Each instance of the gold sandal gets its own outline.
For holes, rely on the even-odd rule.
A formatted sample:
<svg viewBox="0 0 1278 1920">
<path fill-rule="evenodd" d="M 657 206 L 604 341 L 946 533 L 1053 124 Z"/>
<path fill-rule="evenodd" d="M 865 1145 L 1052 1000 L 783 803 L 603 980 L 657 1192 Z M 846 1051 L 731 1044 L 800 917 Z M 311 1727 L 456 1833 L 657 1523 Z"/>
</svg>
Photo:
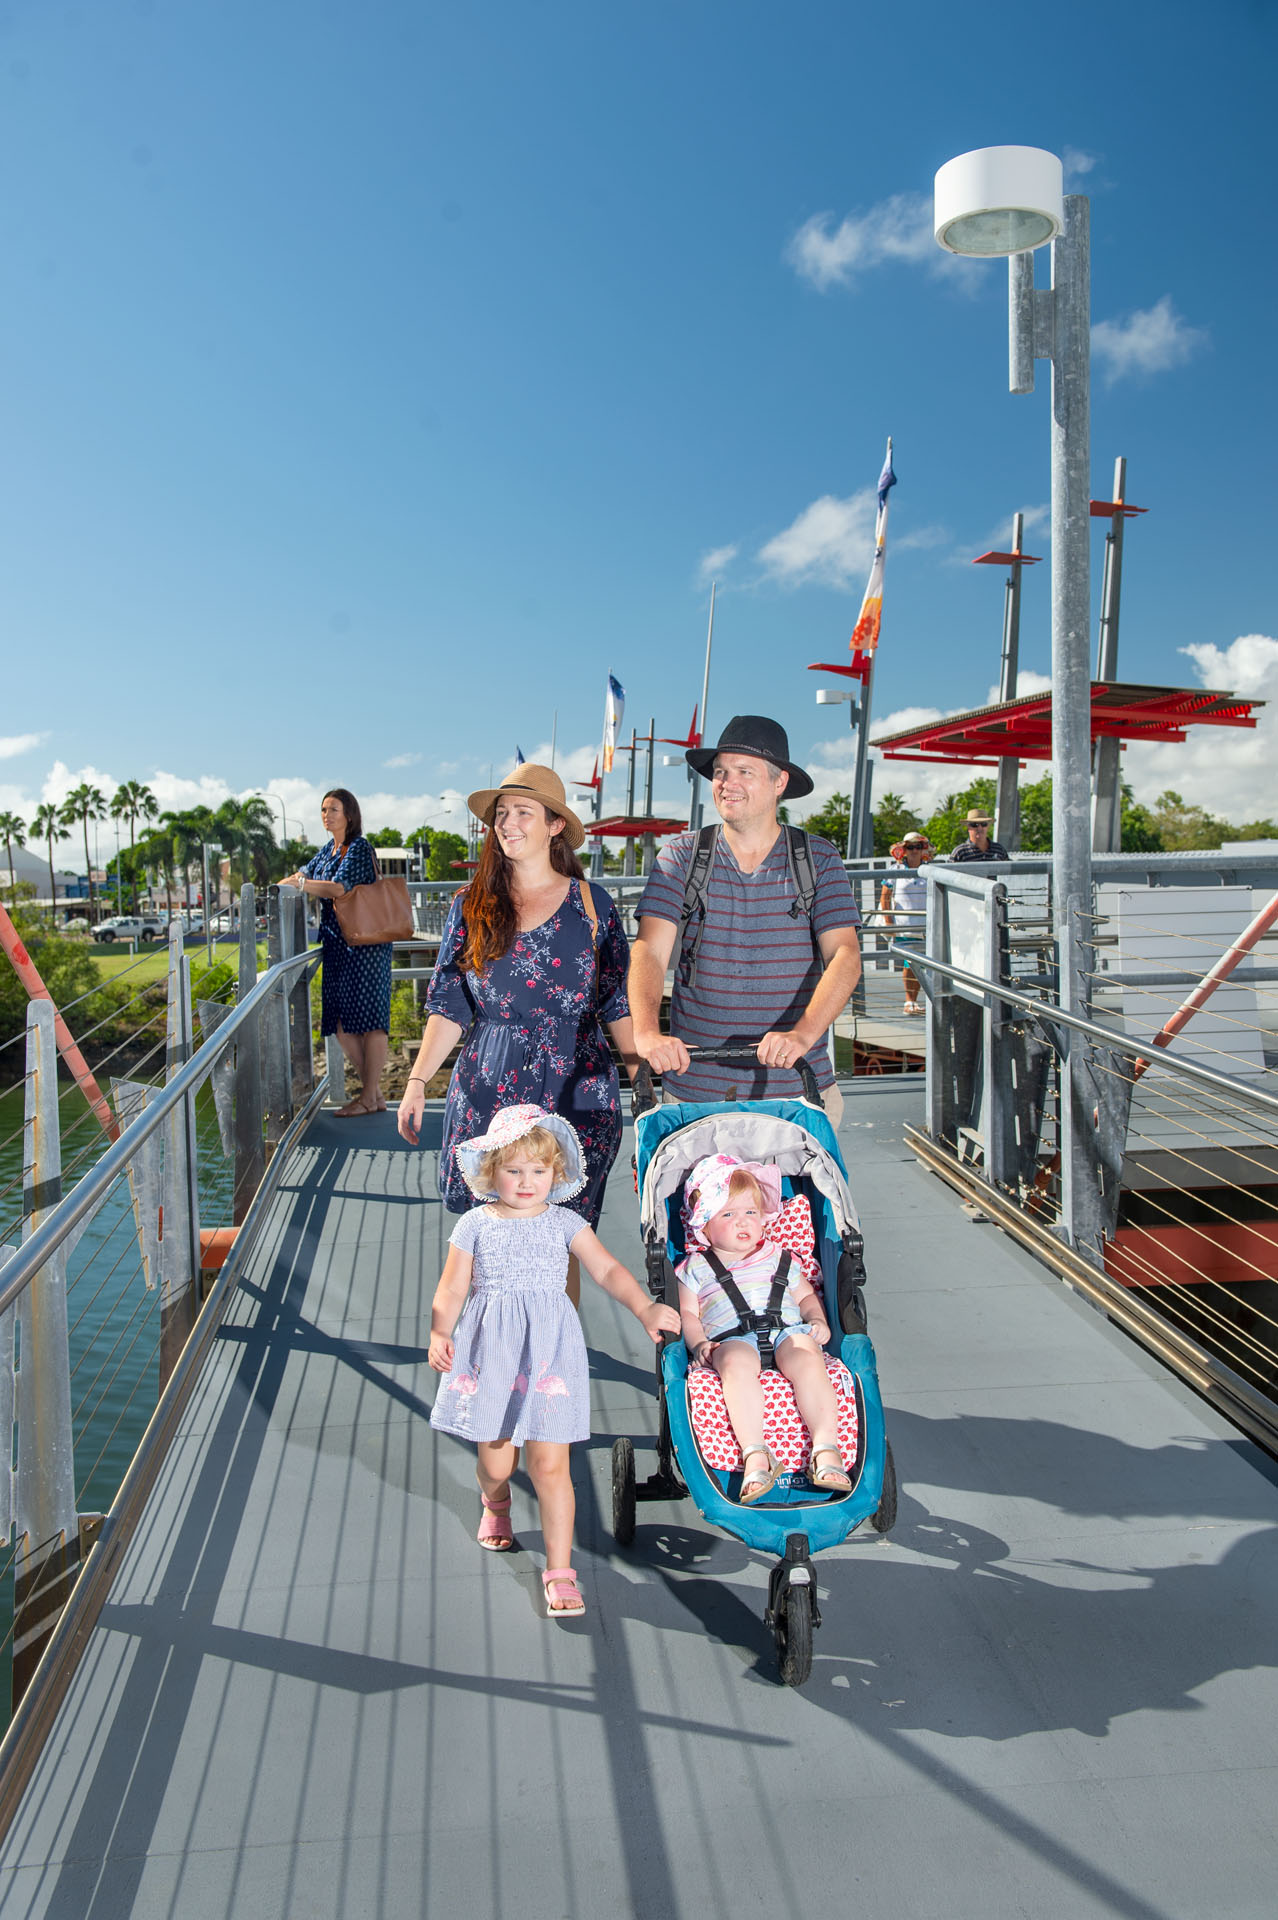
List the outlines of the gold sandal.
<svg viewBox="0 0 1278 1920">
<path fill-rule="evenodd" d="M 742 1490 L 739 1496 L 739 1505 L 753 1505 L 768 1494 L 774 1487 L 781 1470 L 780 1465 L 765 1444 L 743 1449 L 743 1467 Z M 748 1458 L 762 1455 L 767 1463 L 767 1471 L 761 1474 L 747 1470 Z M 746 1487 L 751 1487 L 753 1491 L 747 1492 Z"/>
</svg>

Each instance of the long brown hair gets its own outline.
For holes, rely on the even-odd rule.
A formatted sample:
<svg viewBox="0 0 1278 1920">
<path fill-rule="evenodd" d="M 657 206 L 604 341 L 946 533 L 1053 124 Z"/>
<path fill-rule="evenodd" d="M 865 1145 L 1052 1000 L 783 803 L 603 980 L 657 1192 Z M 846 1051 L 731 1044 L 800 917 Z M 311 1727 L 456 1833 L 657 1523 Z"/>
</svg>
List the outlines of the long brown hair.
<svg viewBox="0 0 1278 1920">
<path fill-rule="evenodd" d="M 495 828 L 490 827 L 483 841 L 479 865 L 463 896 L 462 915 L 467 934 L 461 960 L 464 970 L 483 973 L 492 962 L 506 954 L 514 944 L 518 916 L 510 886 L 512 864 L 502 852 Z M 584 869 L 561 832 L 550 841 L 549 858 L 554 871 L 568 878 L 584 879 Z M 563 818 L 543 806 L 548 823 Z"/>
</svg>

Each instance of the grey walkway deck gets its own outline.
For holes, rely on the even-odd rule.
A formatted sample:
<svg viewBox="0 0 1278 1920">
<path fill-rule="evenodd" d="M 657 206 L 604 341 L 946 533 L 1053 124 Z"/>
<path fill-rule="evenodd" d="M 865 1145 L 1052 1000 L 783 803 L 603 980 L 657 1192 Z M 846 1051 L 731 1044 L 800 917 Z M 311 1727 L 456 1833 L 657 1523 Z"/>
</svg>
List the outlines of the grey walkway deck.
<svg viewBox="0 0 1278 1920">
<path fill-rule="evenodd" d="M 586 1620 L 554 1625 L 538 1615 L 540 1536 L 526 1487 L 516 1493 L 517 1556 L 485 1557 L 471 1543 L 477 1505 L 466 1451 L 427 1429 L 426 1313 L 448 1221 L 431 1198 L 432 1156 L 401 1151 L 389 1122 L 316 1122 L 269 1230 L 0 1863 L 0 1911 L 69 1920 L 474 1916 L 542 1920 L 815 1914 L 867 1916 L 1273 1916 L 1278 1708 L 1278 1493 L 1250 1447 L 989 1226 L 971 1225 L 901 1145 L 901 1120 L 922 1095 L 873 1090 L 851 1096 L 843 1132 L 867 1231 L 876 1340 L 903 1489 L 898 1532 L 821 1556 L 824 1624 L 811 1683 L 801 1694 L 777 1686 L 762 1611 L 766 1566 L 683 1508 L 643 1508 L 633 1551 L 611 1550 L 605 1512 L 612 1435 L 652 1432 L 649 1362 L 634 1324 L 593 1288 L 584 1316 L 595 1365 L 596 1439 L 576 1456 Z M 615 1175 L 602 1232 L 617 1251 L 636 1244 L 625 1170 Z"/>
</svg>

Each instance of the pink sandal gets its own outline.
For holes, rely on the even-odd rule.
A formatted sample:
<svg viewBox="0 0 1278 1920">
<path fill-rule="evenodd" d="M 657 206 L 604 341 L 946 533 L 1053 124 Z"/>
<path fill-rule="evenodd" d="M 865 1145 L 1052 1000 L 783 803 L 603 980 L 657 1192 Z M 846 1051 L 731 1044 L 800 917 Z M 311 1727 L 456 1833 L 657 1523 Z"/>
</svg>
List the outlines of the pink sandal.
<svg viewBox="0 0 1278 1920">
<path fill-rule="evenodd" d="M 481 1493 L 482 1516 L 476 1538 L 479 1545 L 489 1551 L 500 1552 L 509 1551 L 515 1542 L 509 1517 L 511 1502 L 509 1495 L 502 1501 L 490 1501 Z"/>
<path fill-rule="evenodd" d="M 582 1615 L 586 1612 L 585 1602 L 580 1593 L 575 1572 L 572 1568 L 548 1569 L 542 1575 L 547 1605 L 547 1615 L 552 1618 L 575 1617 Z M 557 1588 L 566 1590 L 567 1598 L 564 1604 L 556 1604 L 559 1595 L 551 1590 Z"/>
</svg>

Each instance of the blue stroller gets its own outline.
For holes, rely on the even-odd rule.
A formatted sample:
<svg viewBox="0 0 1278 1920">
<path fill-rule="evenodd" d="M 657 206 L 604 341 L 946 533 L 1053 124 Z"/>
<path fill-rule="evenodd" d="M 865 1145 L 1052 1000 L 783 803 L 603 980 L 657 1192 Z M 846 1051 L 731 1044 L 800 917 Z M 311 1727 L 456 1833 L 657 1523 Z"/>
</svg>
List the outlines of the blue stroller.
<svg viewBox="0 0 1278 1920">
<path fill-rule="evenodd" d="M 668 1337 L 656 1360 L 660 1412 L 656 1474 L 637 1484 L 634 1447 L 628 1437 L 616 1440 L 612 1453 L 613 1534 L 622 1547 L 634 1541 L 637 1500 L 668 1500 L 691 1495 L 704 1518 L 753 1548 L 780 1556 L 769 1580 L 765 1623 L 773 1628 L 781 1677 L 787 1685 L 802 1686 L 811 1672 L 813 1630 L 822 1623 L 811 1555 L 842 1542 L 865 1520 L 882 1535 L 895 1523 L 898 1490 L 865 1316 L 863 1244 L 840 1150 L 807 1061 L 799 1062 L 803 1099 L 657 1106 L 648 1070 L 641 1069 L 635 1092 L 636 1169 L 648 1285 L 654 1297 L 678 1307 L 678 1286 L 673 1263 L 683 1256 L 682 1192 L 688 1172 L 705 1155 L 718 1152 L 777 1164 L 785 1196 L 803 1196 L 809 1208 L 832 1343 L 827 1351 L 845 1412 L 839 1432 L 851 1492 L 818 1490 L 801 1467 L 783 1473 L 767 1496 L 747 1506 L 740 1504 L 741 1462 L 731 1430 L 708 1406 L 718 1382 L 709 1369 L 692 1368 L 682 1339 Z M 753 1048 L 738 1046 L 699 1050 L 698 1060 L 756 1064 Z M 765 1387 L 784 1387 L 780 1375 L 764 1373 Z M 796 1428 L 806 1457 L 806 1429 Z"/>
</svg>

